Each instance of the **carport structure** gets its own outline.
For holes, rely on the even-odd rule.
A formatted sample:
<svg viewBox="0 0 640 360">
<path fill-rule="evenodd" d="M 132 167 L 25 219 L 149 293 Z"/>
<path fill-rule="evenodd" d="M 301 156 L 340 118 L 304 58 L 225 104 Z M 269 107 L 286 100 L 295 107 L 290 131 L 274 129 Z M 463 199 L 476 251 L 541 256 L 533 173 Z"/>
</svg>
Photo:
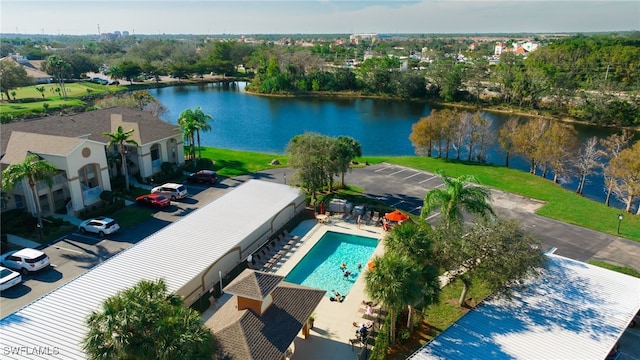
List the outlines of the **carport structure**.
<svg viewBox="0 0 640 360">
<path fill-rule="evenodd" d="M 620 338 L 634 316 L 640 309 L 640 279 L 556 255 L 547 254 L 548 261 L 540 278 L 532 279 L 522 291 L 515 291 L 510 298 L 499 295 L 488 298 L 411 356 L 408 360 L 461 359 L 604 359 Z"/>
<path fill-rule="evenodd" d="M 84 321 L 91 312 L 98 309 L 106 298 L 134 285 L 141 280 L 165 279 L 169 290 L 183 297 L 187 306 L 194 302 L 220 280 L 219 275 L 225 275 L 305 208 L 305 196 L 298 188 L 256 180 L 250 180 L 218 199 L 148 237 L 137 244 L 90 270 L 81 276 L 12 314 L 0 320 L 0 347 L 3 351 L 3 358 L 38 358 L 83 359 L 87 357 L 82 348 L 82 340 L 88 330 Z"/>
</svg>

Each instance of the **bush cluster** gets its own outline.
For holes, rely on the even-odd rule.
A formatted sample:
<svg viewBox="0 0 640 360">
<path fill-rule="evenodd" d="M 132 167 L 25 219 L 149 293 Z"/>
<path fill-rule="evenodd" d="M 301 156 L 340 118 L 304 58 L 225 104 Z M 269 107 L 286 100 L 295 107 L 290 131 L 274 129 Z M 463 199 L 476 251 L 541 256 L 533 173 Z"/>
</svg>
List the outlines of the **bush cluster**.
<svg viewBox="0 0 640 360">
<path fill-rule="evenodd" d="M 102 205 L 94 206 L 90 208 L 84 209 L 78 216 L 83 219 L 87 219 L 96 217 L 101 216 L 105 216 L 125 207 L 125 202 L 123 199 L 119 199 L 109 204 L 103 203 Z"/>
</svg>

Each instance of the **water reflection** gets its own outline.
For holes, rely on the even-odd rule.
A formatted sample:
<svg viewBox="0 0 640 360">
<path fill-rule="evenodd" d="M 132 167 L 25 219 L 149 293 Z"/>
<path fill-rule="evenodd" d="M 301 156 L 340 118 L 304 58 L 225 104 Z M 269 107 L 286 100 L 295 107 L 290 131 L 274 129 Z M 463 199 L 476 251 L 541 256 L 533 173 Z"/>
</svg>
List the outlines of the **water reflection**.
<svg viewBox="0 0 640 360">
<path fill-rule="evenodd" d="M 169 109 L 163 120 L 176 125 L 179 114 L 186 109 L 201 106 L 204 112 L 213 116 L 212 131 L 200 134 L 202 145 L 230 149 L 276 153 L 284 153 L 287 144 L 293 136 L 306 132 L 314 132 L 332 136 L 348 135 L 356 139 L 362 144 L 362 150 L 365 155 L 415 155 L 415 150 L 408 138 L 413 124 L 421 117 L 429 115 L 433 107 L 426 104 L 414 102 L 372 99 L 268 97 L 244 94 L 245 82 L 226 84 L 205 84 L 152 89 L 151 93 Z M 605 194 L 602 175 L 590 175 L 584 189 L 585 196 L 604 202 Z M 591 136 L 602 138 L 614 133 L 615 129 L 604 129 L 581 125 L 575 125 L 581 143 Z M 506 154 L 495 140 L 487 152 L 487 162 L 504 166 Z M 483 115 L 491 119 L 493 132 L 496 136 L 501 125 L 509 118 L 509 114 L 485 113 Z M 529 169 L 528 161 L 514 155 L 510 160 L 510 166 L 525 171 Z M 577 187 L 577 178 L 562 186 L 574 191 Z M 466 151 L 462 151 L 461 158 L 466 160 Z M 450 157 L 456 155 L 450 151 Z M 551 172 L 547 178 L 553 178 Z"/>
</svg>

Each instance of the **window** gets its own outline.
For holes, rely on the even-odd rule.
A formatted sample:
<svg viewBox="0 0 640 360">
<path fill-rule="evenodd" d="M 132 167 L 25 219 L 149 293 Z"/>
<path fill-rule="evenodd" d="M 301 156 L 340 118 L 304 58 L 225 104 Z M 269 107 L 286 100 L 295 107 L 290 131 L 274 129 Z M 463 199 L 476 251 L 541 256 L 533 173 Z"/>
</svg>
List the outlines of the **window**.
<svg viewBox="0 0 640 360">
<path fill-rule="evenodd" d="M 23 196 L 21 195 L 16 195 L 18 194 L 14 195 L 15 203 L 16 208 L 21 209 L 25 207 L 24 204 Z"/>
<path fill-rule="evenodd" d="M 150 150 L 151 160 L 154 161 L 158 160 L 160 157 L 159 145 L 157 144 L 155 144 L 151 146 Z"/>
</svg>

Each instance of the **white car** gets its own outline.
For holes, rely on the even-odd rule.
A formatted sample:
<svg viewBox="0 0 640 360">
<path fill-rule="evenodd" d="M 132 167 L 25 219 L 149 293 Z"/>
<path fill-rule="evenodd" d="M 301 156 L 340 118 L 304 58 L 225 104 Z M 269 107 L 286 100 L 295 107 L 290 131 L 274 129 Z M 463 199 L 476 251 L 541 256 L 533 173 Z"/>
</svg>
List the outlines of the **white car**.
<svg viewBox="0 0 640 360">
<path fill-rule="evenodd" d="M 178 199 L 182 199 L 188 196 L 187 190 L 185 186 L 181 184 L 171 183 L 167 183 L 157 187 L 154 187 L 151 191 L 151 193 L 160 194 L 174 201 Z"/>
<path fill-rule="evenodd" d="M 21 283 L 22 279 L 21 274 L 17 272 L 7 268 L 0 266 L 0 291 L 4 291 L 11 287 Z"/>
<path fill-rule="evenodd" d="M 1 263 L 6 267 L 18 271 L 23 275 L 27 275 L 28 273 L 42 270 L 50 265 L 50 258 L 42 251 L 30 248 L 26 248 L 16 251 L 12 251 L 2 256 Z"/>
<path fill-rule="evenodd" d="M 96 217 L 98 218 L 89 219 L 82 222 L 79 226 L 80 232 L 84 233 L 89 232 L 98 234 L 102 237 L 107 234 L 111 234 L 119 230 L 120 226 L 116 222 L 115 220 L 107 217 Z"/>
</svg>

